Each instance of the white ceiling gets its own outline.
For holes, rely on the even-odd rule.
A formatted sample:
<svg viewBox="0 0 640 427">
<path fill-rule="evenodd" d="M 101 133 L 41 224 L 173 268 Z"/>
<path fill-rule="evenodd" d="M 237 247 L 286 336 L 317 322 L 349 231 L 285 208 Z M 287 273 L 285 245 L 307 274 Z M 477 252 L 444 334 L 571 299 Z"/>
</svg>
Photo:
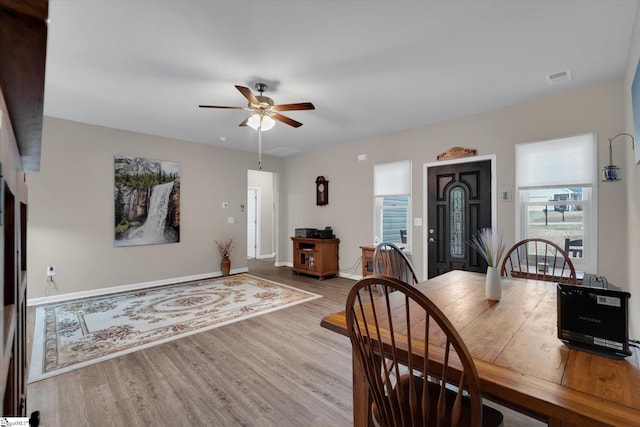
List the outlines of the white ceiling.
<svg viewBox="0 0 640 427">
<path fill-rule="evenodd" d="M 311 101 L 317 110 L 284 113 L 305 125 L 296 129 L 280 123 L 263 136 L 264 153 L 285 156 L 459 117 L 624 76 L 637 0 L 370 1 L 358 0 L 161 1 L 51 0 L 45 94 L 45 115 L 99 125 L 249 151 L 257 151 L 257 133 L 250 128 L 237 126 L 247 115 L 243 110 L 198 109 L 199 104 L 246 106 L 246 101 L 233 85 L 253 87 L 258 80 L 270 85 L 266 93 L 278 104 Z M 547 84 L 546 75 L 569 69 L 574 80 L 556 85 Z"/>
</svg>

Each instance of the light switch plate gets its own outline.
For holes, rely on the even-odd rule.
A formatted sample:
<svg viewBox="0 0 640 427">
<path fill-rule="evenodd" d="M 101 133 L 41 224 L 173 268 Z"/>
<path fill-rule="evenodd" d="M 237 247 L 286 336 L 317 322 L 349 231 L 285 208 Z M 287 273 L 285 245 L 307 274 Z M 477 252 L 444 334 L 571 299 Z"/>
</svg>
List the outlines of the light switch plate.
<svg viewBox="0 0 640 427">
<path fill-rule="evenodd" d="M 234 222 L 234 217 L 228 217 L 227 220 L 228 224 L 233 224 Z"/>
</svg>

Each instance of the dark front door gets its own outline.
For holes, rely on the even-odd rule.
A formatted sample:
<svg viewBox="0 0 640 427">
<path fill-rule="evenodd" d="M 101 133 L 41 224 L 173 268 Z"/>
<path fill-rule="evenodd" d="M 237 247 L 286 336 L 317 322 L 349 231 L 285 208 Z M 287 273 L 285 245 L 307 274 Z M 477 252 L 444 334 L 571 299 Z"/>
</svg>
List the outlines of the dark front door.
<svg viewBox="0 0 640 427">
<path fill-rule="evenodd" d="M 468 244 L 471 237 L 476 231 L 484 227 L 491 227 L 491 160 L 430 167 L 427 174 L 428 204 L 428 227 L 427 231 L 428 247 L 428 279 L 452 270 L 460 270 L 485 272 L 487 264 Z"/>
</svg>

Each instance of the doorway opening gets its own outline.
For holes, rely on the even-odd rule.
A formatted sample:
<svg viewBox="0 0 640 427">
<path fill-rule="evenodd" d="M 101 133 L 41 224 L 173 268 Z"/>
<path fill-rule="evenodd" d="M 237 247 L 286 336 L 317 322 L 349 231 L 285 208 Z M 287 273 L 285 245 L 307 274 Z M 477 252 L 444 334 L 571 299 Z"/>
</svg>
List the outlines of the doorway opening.
<svg viewBox="0 0 640 427">
<path fill-rule="evenodd" d="M 252 170 L 248 170 L 247 179 L 247 258 L 251 259 L 270 258 L 275 256 L 275 237 L 276 233 L 275 208 L 275 183 L 274 174 L 271 172 Z"/>
</svg>

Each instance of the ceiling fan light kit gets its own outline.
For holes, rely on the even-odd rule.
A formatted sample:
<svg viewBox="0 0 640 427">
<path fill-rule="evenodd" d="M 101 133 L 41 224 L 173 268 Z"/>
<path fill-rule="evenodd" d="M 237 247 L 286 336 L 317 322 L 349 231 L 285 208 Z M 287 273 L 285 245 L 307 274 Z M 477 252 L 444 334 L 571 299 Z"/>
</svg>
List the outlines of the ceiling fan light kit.
<svg viewBox="0 0 640 427">
<path fill-rule="evenodd" d="M 199 105 L 200 108 L 210 108 L 237 109 L 252 112 L 239 126 L 248 126 L 259 131 L 259 168 L 261 169 L 261 132 L 269 130 L 279 121 L 295 128 L 302 126 L 302 123 L 292 119 L 279 113 L 279 111 L 310 110 L 315 109 L 315 106 L 309 102 L 276 105 L 272 99 L 263 95 L 263 93 L 267 88 L 266 83 L 256 83 L 255 87 L 261 95 L 254 95 L 249 88 L 237 85 L 235 86 L 248 101 L 248 107 L 243 107 L 204 105 Z"/>
<path fill-rule="evenodd" d="M 268 116 L 267 115 L 263 116 L 257 113 L 251 115 L 247 120 L 247 125 L 257 131 L 259 127 L 263 131 L 267 131 L 273 128 L 275 124 L 275 120 Z"/>
</svg>

